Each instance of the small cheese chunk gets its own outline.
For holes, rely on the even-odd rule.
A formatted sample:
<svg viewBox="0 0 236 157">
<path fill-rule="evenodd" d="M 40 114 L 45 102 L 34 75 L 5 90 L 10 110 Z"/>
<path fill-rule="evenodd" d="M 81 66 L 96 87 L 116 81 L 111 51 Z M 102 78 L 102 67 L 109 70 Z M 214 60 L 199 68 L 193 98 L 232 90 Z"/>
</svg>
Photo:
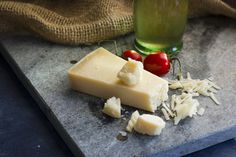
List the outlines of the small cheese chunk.
<svg viewBox="0 0 236 157">
<path fill-rule="evenodd" d="M 121 116 L 121 102 L 119 98 L 111 97 L 113 98 L 109 98 L 105 104 L 103 109 L 103 113 L 104 113 L 112 117 L 116 118 L 120 118 Z"/>
<path fill-rule="evenodd" d="M 205 109 L 201 107 L 197 112 L 198 115 L 202 116 L 204 114 L 205 110 Z"/>
<path fill-rule="evenodd" d="M 124 137 L 128 135 L 127 134 L 125 131 L 119 131 L 119 134 Z"/>
<path fill-rule="evenodd" d="M 159 117 L 154 115 L 144 114 L 140 116 L 139 116 L 137 121 L 134 127 L 134 130 L 138 132 L 138 133 L 150 135 L 160 135 L 162 130 L 165 126 L 165 123 L 162 118 Z"/>
<path fill-rule="evenodd" d="M 129 86 L 131 86 L 135 85 L 139 82 L 140 82 L 142 78 L 143 68 L 143 64 L 141 62 L 130 59 L 129 59 L 119 72 L 117 76 L 123 83 Z"/>
<path fill-rule="evenodd" d="M 132 132 L 133 128 L 137 121 L 139 116 L 140 116 L 139 112 L 136 110 L 137 111 L 133 112 L 126 128 L 126 129 L 128 132 Z"/>
<path fill-rule="evenodd" d="M 98 49 L 90 53 L 83 58 L 71 68 L 70 68 L 68 72 L 68 76 L 70 81 L 71 88 L 78 91 L 93 95 L 99 97 L 105 98 L 109 98 L 113 96 L 120 98 L 123 104 L 131 106 L 148 111 L 154 112 L 161 103 L 163 101 L 168 99 L 167 91 L 168 93 L 168 82 L 165 80 L 147 71 L 142 69 L 143 76 L 142 80 L 134 86 L 128 86 L 123 84 L 117 76 L 117 75 L 121 68 L 125 65 L 127 61 L 111 53 L 103 48 L 98 48 Z"/>
</svg>

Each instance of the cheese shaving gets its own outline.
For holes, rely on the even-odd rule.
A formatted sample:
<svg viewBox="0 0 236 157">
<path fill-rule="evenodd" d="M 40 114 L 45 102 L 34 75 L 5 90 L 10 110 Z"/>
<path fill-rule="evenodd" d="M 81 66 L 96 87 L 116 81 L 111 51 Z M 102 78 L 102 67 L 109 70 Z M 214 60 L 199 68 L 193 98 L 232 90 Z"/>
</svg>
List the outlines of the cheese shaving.
<svg viewBox="0 0 236 157">
<path fill-rule="evenodd" d="M 170 118 L 167 112 L 163 107 L 161 110 L 166 120 L 170 120 Z"/>
<path fill-rule="evenodd" d="M 209 81 L 213 81 L 214 79 L 212 76 L 208 78 Z"/>
<path fill-rule="evenodd" d="M 169 87 L 169 88 L 174 89 L 183 88 L 183 87 L 180 82 L 176 82 L 172 83 Z"/>
<path fill-rule="evenodd" d="M 175 98 L 176 95 L 174 95 L 176 94 L 172 95 L 171 100 L 171 109 L 174 109 L 175 105 L 175 100 L 174 102 Z"/>
<path fill-rule="evenodd" d="M 173 112 L 168 108 L 164 102 L 163 101 L 162 105 L 171 117 L 174 117 L 175 116 Z"/>
<path fill-rule="evenodd" d="M 209 90 L 210 92 L 217 93 L 217 90 L 213 88 L 209 88 Z"/>
<path fill-rule="evenodd" d="M 220 105 L 220 102 L 218 101 L 213 93 L 210 93 L 209 95 L 212 100 L 218 105 Z"/>
<path fill-rule="evenodd" d="M 210 85 L 219 90 L 222 88 L 220 87 L 211 81 L 210 80 L 206 80 Z"/>
<path fill-rule="evenodd" d="M 187 78 L 188 80 L 192 80 L 191 76 L 189 72 L 187 72 Z"/>
</svg>

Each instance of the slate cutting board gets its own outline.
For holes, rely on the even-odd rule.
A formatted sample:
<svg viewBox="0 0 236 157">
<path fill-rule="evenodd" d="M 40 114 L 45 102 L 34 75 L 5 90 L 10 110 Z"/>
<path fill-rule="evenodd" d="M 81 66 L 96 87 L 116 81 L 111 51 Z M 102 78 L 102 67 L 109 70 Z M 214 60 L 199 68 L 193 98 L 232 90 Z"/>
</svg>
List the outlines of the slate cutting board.
<svg viewBox="0 0 236 157">
<path fill-rule="evenodd" d="M 179 57 L 182 61 L 184 72 L 189 71 L 193 78 L 197 78 L 204 79 L 213 76 L 216 83 L 223 87 L 217 95 L 221 105 L 217 106 L 211 99 L 203 97 L 198 98 L 199 102 L 206 110 L 203 117 L 196 116 L 192 119 L 187 119 L 183 121 L 175 127 L 172 122 L 168 122 L 164 131 L 160 136 L 153 137 L 136 134 L 128 134 L 128 139 L 125 141 L 119 141 L 116 137 L 120 131 L 124 129 L 134 108 L 124 106 L 124 118 L 117 120 L 104 116 L 101 112 L 102 107 L 105 100 L 100 98 L 81 93 L 76 92 L 70 89 L 67 77 L 67 70 L 73 65 L 69 62 L 73 60 L 79 60 L 88 53 L 99 47 L 99 45 L 64 46 L 29 37 L 1 37 L 1 51 L 10 64 L 17 75 L 36 100 L 44 113 L 55 127 L 76 156 L 85 156 L 89 157 L 100 156 L 112 156 L 116 157 L 137 156 L 178 156 L 190 153 L 220 142 L 236 137 L 236 66 L 236 21 L 229 19 L 218 17 L 207 17 L 189 21 L 184 38 L 184 48 Z M 116 39 L 119 51 L 132 48 L 134 35 L 130 34 Z M 113 42 L 108 41 L 100 44 L 105 48 L 115 53 Z"/>
</svg>

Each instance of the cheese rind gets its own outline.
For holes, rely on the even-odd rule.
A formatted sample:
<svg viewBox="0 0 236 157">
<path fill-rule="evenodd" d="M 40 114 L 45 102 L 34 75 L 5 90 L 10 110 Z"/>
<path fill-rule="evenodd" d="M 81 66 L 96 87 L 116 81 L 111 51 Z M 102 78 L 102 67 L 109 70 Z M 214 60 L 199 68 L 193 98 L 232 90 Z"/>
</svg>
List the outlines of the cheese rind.
<svg viewBox="0 0 236 157">
<path fill-rule="evenodd" d="M 153 135 L 160 135 L 163 128 L 165 127 L 165 123 L 162 118 L 159 117 L 154 115 L 146 114 L 142 114 L 144 115 L 139 116 L 137 121 L 135 125 L 134 126 L 134 130 L 142 134 Z"/>
<path fill-rule="evenodd" d="M 112 97 L 108 99 L 104 105 L 103 112 L 104 113 L 112 117 L 116 118 L 120 118 L 121 116 L 121 103 L 119 98 Z"/>
<path fill-rule="evenodd" d="M 70 68 L 68 72 L 68 76 L 70 81 L 71 87 L 75 90 L 93 95 L 99 97 L 105 98 L 109 98 L 113 96 L 118 97 L 121 99 L 122 104 L 124 104 L 145 110 L 152 112 L 154 112 L 161 102 L 168 99 L 167 91 L 168 93 L 168 82 L 144 70 L 143 71 L 143 77 L 141 82 L 134 86 L 126 86 L 117 78 L 117 74 L 127 61 L 111 53 L 103 48 L 99 48 L 86 56 L 71 68 Z"/>
</svg>

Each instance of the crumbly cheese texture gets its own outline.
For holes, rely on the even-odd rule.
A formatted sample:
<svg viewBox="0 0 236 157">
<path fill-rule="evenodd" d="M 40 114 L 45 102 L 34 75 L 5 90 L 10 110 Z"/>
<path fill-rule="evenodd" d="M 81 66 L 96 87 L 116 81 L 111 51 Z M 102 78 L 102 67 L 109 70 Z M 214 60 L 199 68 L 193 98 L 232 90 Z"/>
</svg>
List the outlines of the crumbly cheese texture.
<svg viewBox="0 0 236 157">
<path fill-rule="evenodd" d="M 136 124 L 137 120 L 138 120 L 138 118 L 140 115 L 138 111 L 134 111 L 136 112 L 133 112 L 126 128 L 126 129 L 128 132 L 132 132 L 133 129 L 135 124 Z"/>
<path fill-rule="evenodd" d="M 120 118 L 121 116 L 121 103 L 120 99 L 115 97 L 112 97 L 108 99 L 104 105 L 103 112 L 104 113 L 112 117 L 116 118 Z"/>
<path fill-rule="evenodd" d="M 103 48 L 98 48 L 83 58 L 68 71 L 68 75 L 72 89 L 99 97 L 106 98 L 106 99 L 114 96 L 120 98 L 122 103 L 123 104 L 131 106 L 148 111 L 154 112 L 163 100 L 164 101 L 168 99 L 167 91 L 168 93 L 168 82 L 165 80 L 144 70 L 142 70 L 143 75 L 142 79 L 139 83 L 134 86 L 128 86 L 122 83 L 117 76 L 117 74 L 127 62 L 127 61 L 111 53 Z"/>
<path fill-rule="evenodd" d="M 134 126 L 134 130 L 138 132 L 138 133 L 150 135 L 160 135 L 162 131 L 162 130 L 165 126 L 165 123 L 162 118 L 159 117 L 154 115 L 146 114 L 142 114 L 144 115 L 139 116 L 137 121 L 135 125 Z"/>
<path fill-rule="evenodd" d="M 131 59 L 130 58 L 118 73 L 117 77 L 125 84 L 129 86 L 133 86 L 137 84 L 142 80 L 143 70 L 143 65 L 140 61 L 136 61 Z"/>
</svg>

